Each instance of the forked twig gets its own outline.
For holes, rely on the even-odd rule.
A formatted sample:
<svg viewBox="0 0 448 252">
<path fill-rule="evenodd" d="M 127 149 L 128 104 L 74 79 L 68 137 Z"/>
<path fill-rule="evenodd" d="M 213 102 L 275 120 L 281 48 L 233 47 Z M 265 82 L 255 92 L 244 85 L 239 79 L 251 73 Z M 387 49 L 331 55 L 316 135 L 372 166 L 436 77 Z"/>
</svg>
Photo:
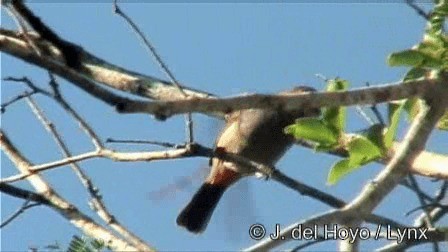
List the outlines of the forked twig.
<svg viewBox="0 0 448 252">
<path fill-rule="evenodd" d="M 155 60 L 169 79 L 178 89 L 185 98 L 189 98 L 187 94 L 183 89 L 176 78 L 167 65 L 163 60 L 159 54 L 156 49 L 145 35 L 133 21 L 133 20 L 120 9 L 117 3 L 117 0 L 114 0 L 113 5 L 114 12 L 118 15 L 125 19 L 126 22 L 130 25 L 132 29 L 138 36 L 143 41 L 144 45 L 148 48 Z M 186 125 L 187 143 L 193 143 L 194 141 L 192 113 L 186 113 L 185 117 Z"/>
</svg>

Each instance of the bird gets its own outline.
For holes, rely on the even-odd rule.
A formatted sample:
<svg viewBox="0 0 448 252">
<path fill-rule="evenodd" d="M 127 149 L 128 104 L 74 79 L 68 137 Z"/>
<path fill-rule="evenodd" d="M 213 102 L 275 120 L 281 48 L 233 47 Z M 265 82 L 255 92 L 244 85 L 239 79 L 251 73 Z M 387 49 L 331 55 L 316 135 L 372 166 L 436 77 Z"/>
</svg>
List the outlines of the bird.
<svg viewBox="0 0 448 252">
<path fill-rule="evenodd" d="M 226 115 L 226 123 L 215 141 L 215 151 L 218 151 L 235 154 L 256 162 L 269 166 L 274 166 L 275 164 L 293 144 L 294 140 L 293 136 L 284 133 L 284 128 L 294 123 L 296 119 L 304 117 L 315 117 L 320 114 L 320 110 L 315 108 L 299 108 L 288 110 L 280 108 L 270 108 L 266 109 L 247 109 L 235 111 Z M 198 234 L 203 232 L 206 228 L 219 201 L 226 190 L 242 178 L 255 174 L 253 169 L 239 164 L 231 163 L 215 157 L 211 157 L 209 164 L 211 168 L 208 176 L 190 201 L 180 213 L 176 220 L 177 225 L 183 227 L 190 232 Z M 317 91 L 313 88 L 308 86 L 298 86 L 290 90 L 280 92 L 279 95 L 283 95 L 307 93 Z"/>
</svg>

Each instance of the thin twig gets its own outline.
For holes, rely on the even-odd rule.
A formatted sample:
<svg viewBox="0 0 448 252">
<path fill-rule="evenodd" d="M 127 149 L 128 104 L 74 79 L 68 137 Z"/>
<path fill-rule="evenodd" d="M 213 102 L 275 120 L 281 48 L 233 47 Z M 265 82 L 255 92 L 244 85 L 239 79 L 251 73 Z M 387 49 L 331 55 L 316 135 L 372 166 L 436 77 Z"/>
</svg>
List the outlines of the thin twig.
<svg viewBox="0 0 448 252">
<path fill-rule="evenodd" d="M 61 93 L 58 87 L 60 87 L 59 86 L 55 79 L 54 75 L 50 72 L 49 73 L 50 80 L 49 84 L 53 91 L 53 97 L 69 115 L 73 117 L 73 119 L 77 122 L 80 127 L 87 135 L 91 140 L 96 149 L 100 149 L 104 147 L 100 139 L 93 129 L 90 126 L 72 107 L 64 98 Z"/>
<path fill-rule="evenodd" d="M 385 121 L 384 121 L 383 117 L 377 107 L 376 104 L 372 106 L 370 106 L 371 111 L 372 110 L 376 117 L 379 123 L 384 126 L 385 125 L 386 125 Z"/>
<path fill-rule="evenodd" d="M 345 202 L 329 194 L 325 193 L 305 184 L 301 183 L 298 181 L 287 176 L 280 171 L 275 169 L 271 176 L 272 179 L 298 192 L 303 195 L 316 199 L 332 207 L 336 208 L 340 208 L 346 205 Z"/>
<path fill-rule="evenodd" d="M 34 43 L 33 39 L 29 36 L 28 30 L 25 21 L 22 17 L 10 3 L 6 3 L 8 4 L 5 4 L 7 10 L 12 18 L 16 21 L 16 25 L 18 26 L 21 33 L 27 41 L 36 54 L 37 55 L 41 57 L 42 53 L 38 46 Z"/>
<path fill-rule="evenodd" d="M 430 218 L 434 224 L 435 223 L 438 222 L 444 215 L 448 213 L 448 207 L 446 204 L 445 206 L 441 204 L 441 201 L 445 199 L 446 192 L 448 188 L 448 181 L 443 181 L 443 182 L 440 188 L 436 194 L 434 198 L 434 203 L 438 203 L 438 206 L 433 208 L 430 212 L 429 214 Z M 418 217 L 416 218 L 414 222 L 416 226 L 421 227 L 425 224 L 425 219 L 427 215 L 423 213 Z"/>
<path fill-rule="evenodd" d="M 28 200 L 25 200 L 21 207 L 9 217 L 4 220 L 0 225 L 0 229 L 4 227 L 10 223 L 21 214 L 25 212 L 26 210 L 31 208 L 37 206 L 41 205 L 41 203 L 36 203 L 28 204 L 30 203 L 30 199 L 26 199 Z"/>
<path fill-rule="evenodd" d="M 427 226 L 428 220 L 430 220 L 431 212 L 430 212 L 426 209 L 430 208 L 434 209 L 437 207 L 442 207 L 444 206 L 439 203 L 435 202 L 436 203 L 430 203 L 422 205 L 420 205 L 412 209 L 405 213 L 405 216 L 408 216 L 415 212 L 420 210 L 424 210 L 422 221 L 425 223 L 423 226 Z"/>
<path fill-rule="evenodd" d="M 151 53 L 155 60 L 169 79 L 179 90 L 184 97 L 188 98 L 187 93 L 183 89 L 176 78 L 167 65 L 163 60 L 159 54 L 156 49 L 131 18 L 122 11 L 119 7 L 116 0 L 114 0 L 113 5 L 114 12 L 118 15 L 125 19 L 126 22 L 130 25 L 132 29 L 138 36 L 143 42 L 146 47 Z M 185 117 L 187 139 L 187 143 L 192 144 L 194 141 L 192 113 L 187 113 Z"/>
<path fill-rule="evenodd" d="M 418 15 L 422 17 L 426 20 L 429 21 L 430 17 L 430 15 L 428 14 L 421 8 L 414 3 L 414 0 L 405 0 L 406 4 L 414 10 L 415 10 Z"/>
<path fill-rule="evenodd" d="M 357 113 L 366 121 L 367 121 L 370 126 L 375 124 L 375 123 L 371 117 L 367 115 L 365 111 L 364 112 L 363 107 L 358 105 L 358 106 L 355 107 Z"/>
<path fill-rule="evenodd" d="M 433 203 L 437 202 L 431 196 L 422 191 L 419 192 L 420 195 L 423 199 L 431 202 Z M 408 180 L 405 179 L 399 184 L 405 187 L 414 192 L 415 190 L 415 189 L 410 183 Z"/>
<path fill-rule="evenodd" d="M 444 180 L 446 181 L 443 181 L 441 186 L 439 190 L 436 194 L 435 199 L 438 203 L 439 202 L 444 199 L 448 190 L 448 180 Z"/>
<path fill-rule="evenodd" d="M 383 126 L 387 125 L 386 124 L 381 113 L 380 112 L 377 106 L 377 104 L 372 104 L 370 107 L 371 111 L 373 112 L 377 119 L 379 123 Z M 368 82 L 365 83 L 366 87 L 370 87 L 370 83 Z"/>
<path fill-rule="evenodd" d="M 49 84 L 52 89 L 52 92 L 46 90 L 39 87 L 35 84 L 29 78 L 25 77 L 20 78 L 14 77 L 7 77 L 3 79 L 6 81 L 16 82 L 25 84 L 32 89 L 32 92 L 42 94 L 55 100 L 69 115 L 73 117 L 75 121 L 77 121 L 82 130 L 87 134 L 96 148 L 98 149 L 103 147 L 101 141 L 97 135 L 94 131 L 89 125 L 72 107 L 64 98 L 61 94 L 59 90 L 58 85 L 52 73 L 49 71 L 49 77 L 50 79 Z"/>
<path fill-rule="evenodd" d="M 106 143 L 112 143 L 131 144 L 146 144 L 155 145 L 168 148 L 175 148 L 173 149 L 183 148 L 186 146 L 184 145 L 180 145 L 172 143 L 159 141 L 139 140 L 118 140 L 110 138 L 106 138 Z"/>
<path fill-rule="evenodd" d="M 6 108 L 11 105 L 25 98 L 33 95 L 37 93 L 34 91 L 30 91 L 32 92 L 25 91 L 25 92 L 16 96 L 12 98 L 8 101 L 5 102 L 0 105 L 0 109 L 1 113 L 5 113 L 6 112 Z"/>
<path fill-rule="evenodd" d="M 430 218 L 430 214 L 427 207 L 426 206 L 428 205 L 425 199 L 422 195 L 422 191 L 419 186 L 418 183 L 415 178 L 412 174 L 408 174 L 408 179 L 409 177 L 410 184 L 413 189 L 414 193 L 416 194 L 422 208 L 423 212 L 426 216 L 425 221 L 426 225 L 428 228 L 432 228 L 433 226 L 433 224 Z"/>
<path fill-rule="evenodd" d="M 144 243 L 136 245 L 132 245 L 105 228 L 98 224 L 92 219 L 81 212 L 74 206 L 56 193 L 42 177 L 40 174 L 35 173 L 27 178 L 28 180 L 34 188 L 44 196 L 51 203 L 51 207 L 78 228 L 82 230 L 85 234 L 95 238 L 100 239 L 110 246 L 117 250 L 128 251 L 153 251 L 154 249 Z M 23 174 L 31 173 L 30 168 L 34 166 L 23 156 L 11 142 L 3 130 L 0 130 L 0 144 L 5 154 Z"/>
<path fill-rule="evenodd" d="M 51 93 L 48 91 L 39 87 L 32 82 L 29 78 L 25 76 L 20 78 L 16 77 L 8 76 L 10 77 L 5 77 L 3 80 L 5 81 L 22 83 L 24 84 L 32 90 L 32 92 L 40 93 L 47 96 L 51 96 Z"/>
<path fill-rule="evenodd" d="M 144 244 L 144 241 L 131 232 L 117 221 L 117 219 L 109 212 L 104 203 L 98 189 L 84 171 L 75 163 L 71 163 L 70 165 L 73 170 L 90 195 L 91 199 L 91 206 L 96 213 L 109 225 L 122 236 L 133 244 L 137 246 L 140 244 Z M 29 97 L 27 100 L 32 110 L 36 116 L 42 123 L 46 129 L 53 137 L 53 138 L 61 150 L 64 157 L 67 158 L 72 155 L 62 138 L 55 128 L 55 126 L 45 115 L 33 99 Z M 101 148 L 103 146 L 96 137 L 96 135 L 79 115 L 65 102 L 57 88 L 56 81 L 52 78 L 52 86 L 55 90 L 55 94 L 54 98 L 76 119 L 89 134 L 91 137 L 95 137 L 94 142 L 97 148 Z"/>
</svg>

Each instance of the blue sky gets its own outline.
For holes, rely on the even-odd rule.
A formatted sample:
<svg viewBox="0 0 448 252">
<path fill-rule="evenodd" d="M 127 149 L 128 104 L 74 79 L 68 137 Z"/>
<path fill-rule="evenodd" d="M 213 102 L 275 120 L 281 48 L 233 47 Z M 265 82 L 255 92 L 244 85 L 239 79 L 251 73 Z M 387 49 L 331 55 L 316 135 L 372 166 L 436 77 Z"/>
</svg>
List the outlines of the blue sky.
<svg viewBox="0 0 448 252">
<path fill-rule="evenodd" d="M 190 87 L 223 96 L 236 95 L 245 92 L 274 93 L 299 84 L 306 84 L 322 90 L 326 85 L 314 74 L 348 79 L 353 87 L 398 81 L 407 70 L 403 68 L 389 68 L 386 63 L 386 56 L 391 52 L 411 47 L 420 41 L 426 22 L 405 4 L 213 4 L 147 4 L 134 3 L 121 5 L 148 36 L 180 82 Z M 176 216 L 201 184 L 197 175 L 191 185 L 160 200 L 154 200 L 152 192 L 159 191 L 186 176 L 191 176 L 207 165 L 207 160 L 199 158 L 171 161 L 128 163 L 117 163 L 107 160 L 91 160 L 83 162 L 82 166 L 102 192 L 106 204 L 114 215 L 131 230 L 160 250 L 236 250 L 255 244 L 248 236 L 249 225 L 262 222 L 269 230 L 276 222 L 284 226 L 329 209 L 323 204 L 301 196 L 273 181 L 265 181 L 251 178 L 228 191 L 219 205 L 205 233 L 196 237 L 175 225 Z M 165 79 L 164 75 L 122 19 L 112 13 L 112 5 L 101 3 L 63 3 L 43 4 L 31 3 L 32 10 L 63 37 L 82 46 L 87 50 L 113 63 L 135 71 Z M 183 116 L 178 116 L 161 123 L 146 115 L 119 115 L 113 109 L 91 97 L 69 83 L 59 79 L 63 94 L 105 140 L 106 138 L 160 140 L 180 143 L 184 141 Z M 338 158 L 294 146 L 278 164 L 279 169 L 291 176 L 348 201 L 358 194 L 363 185 L 382 168 L 378 165 L 368 165 L 332 187 L 326 185 L 327 171 Z M 56 241 L 66 247 L 72 235 L 80 233 L 53 211 L 43 206 L 28 211 L 1 231 L 3 251 L 25 250 L 30 246 L 43 247 Z M 10 107 L 2 117 L 2 128 L 32 162 L 41 163 L 60 159 L 57 148 L 24 102 Z M 90 151 L 93 147 L 74 122 L 50 101 L 42 96 L 36 98 L 75 153 Z M 62 195 L 92 216 L 87 204 L 86 192 L 68 167 L 45 172 L 45 177 Z M 404 216 L 406 211 L 419 205 L 411 191 L 398 187 L 378 208 L 377 212 L 410 224 L 416 215 Z M 45 71 L 3 54 L 1 63 L 2 77 L 26 75 L 38 84 L 45 87 L 48 79 Z M 195 115 L 195 135 L 200 143 L 211 146 L 221 123 L 202 115 Z M 447 155 L 448 139 L 446 134 L 434 133 L 426 148 Z M 2 195 L 1 200 L 2 220 L 22 205 L 21 201 Z M 2 83 L 2 100 L 7 100 L 22 91 L 23 87 L 16 84 Z M 368 124 L 350 108 L 348 128 L 355 132 Z M 2 152 L 2 177 L 17 174 L 16 170 Z M 113 145 L 114 148 L 125 150 L 152 150 L 158 147 Z M 313 250 L 334 250 L 336 242 L 326 242 L 309 248 Z M 15 28 L 9 17 L 2 10 L 2 27 Z M 374 242 L 364 242 L 361 247 L 369 250 Z M 421 179 L 426 187 L 435 189 L 434 184 Z M 292 248 L 301 243 L 290 243 L 281 248 Z M 407 127 L 403 123 L 401 136 Z M 27 187 L 27 182 L 16 183 Z"/>
</svg>

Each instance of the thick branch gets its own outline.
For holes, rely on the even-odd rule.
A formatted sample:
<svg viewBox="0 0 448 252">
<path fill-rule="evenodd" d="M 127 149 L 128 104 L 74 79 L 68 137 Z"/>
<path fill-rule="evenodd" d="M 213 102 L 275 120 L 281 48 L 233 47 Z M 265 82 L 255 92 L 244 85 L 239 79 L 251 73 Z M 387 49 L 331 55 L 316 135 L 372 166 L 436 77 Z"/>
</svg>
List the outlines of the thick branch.
<svg viewBox="0 0 448 252">
<path fill-rule="evenodd" d="M 178 114 L 190 112 L 207 113 L 219 111 L 226 113 L 238 110 L 254 108 L 281 108 L 286 110 L 300 107 L 303 108 L 317 108 L 329 106 L 338 106 L 363 105 L 374 104 L 420 96 L 422 96 L 429 91 L 432 91 L 437 81 L 433 80 L 420 80 L 410 82 L 405 85 L 401 85 L 401 83 L 391 84 L 365 88 L 354 89 L 349 91 L 337 92 L 324 92 L 288 95 L 264 95 L 258 94 L 219 99 L 213 99 L 207 98 L 203 99 L 195 98 L 185 100 L 150 102 L 139 101 L 126 103 L 119 107 L 119 111 L 125 113 L 146 113 L 153 114 L 162 118 L 166 118 Z"/>
<path fill-rule="evenodd" d="M 387 85 L 334 93 L 316 93 L 284 97 L 275 95 L 253 95 L 216 100 L 213 96 L 183 87 L 184 91 L 193 98 L 186 100 L 176 87 L 166 82 L 157 79 L 132 72 L 107 63 L 85 51 L 81 51 L 82 55 L 81 60 L 82 64 L 87 70 L 80 74 L 67 68 L 62 62 L 59 51 L 49 44 L 34 37 L 36 44 L 47 49 L 49 55 L 42 57 L 37 56 L 27 45 L 26 41 L 8 30 L 0 29 L 0 50 L 31 63 L 53 71 L 89 92 L 79 80 L 81 74 L 84 79 L 99 82 L 119 90 L 125 91 L 142 96 L 167 101 L 165 102 L 144 102 L 124 100 L 114 100 L 114 105 L 119 105 L 120 112 L 131 113 L 148 113 L 164 117 L 168 117 L 176 114 L 192 112 L 197 112 L 209 114 L 217 112 L 221 115 L 231 111 L 250 108 L 263 108 L 282 107 L 287 109 L 297 107 L 347 106 L 357 104 L 371 104 L 414 97 L 423 95 L 427 90 L 431 90 L 434 85 L 434 81 L 428 80 L 415 81 L 406 85 Z"/>
<path fill-rule="evenodd" d="M 109 63 L 85 50 L 80 48 L 82 70 L 76 74 L 83 76 L 93 82 L 101 83 L 109 87 L 137 95 L 143 97 L 158 100 L 168 100 L 183 99 L 184 97 L 177 87 L 168 82 L 149 76 L 137 73 Z M 30 63 L 51 71 L 66 79 L 73 82 L 75 85 L 79 85 L 76 78 L 72 76 L 65 76 L 68 69 L 64 62 L 58 49 L 34 34 L 28 32 L 28 37 L 46 53 L 43 57 L 39 57 L 28 45 L 27 41 L 14 31 L 0 28 L 0 50 L 6 53 Z M 189 96 L 202 98 L 213 97 L 213 95 L 189 88 L 181 86 L 183 91 Z"/>
<path fill-rule="evenodd" d="M 52 71 L 74 83 L 83 86 L 87 89 L 92 88 L 95 97 L 95 86 L 100 87 L 94 82 L 99 82 L 113 88 L 142 96 L 160 100 L 184 99 L 177 89 L 169 83 L 158 79 L 133 72 L 108 63 L 101 59 L 94 56 L 88 52 L 82 51 L 81 61 L 86 71 L 79 72 L 69 71 L 56 48 L 32 34 L 28 34 L 40 48 L 46 48 L 47 53 L 46 57 L 39 57 L 28 45 L 26 40 L 13 31 L 0 28 L 0 50 L 31 63 Z M 186 110 L 202 110 L 206 113 L 221 117 L 224 113 L 218 112 L 209 112 L 209 110 L 219 109 L 224 112 L 244 107 L 257 106 L 282 106 L 286 99 L 295 99 L 293 98 L 268 98 L 271 96 L 256 96 L 229 98 L 224 102 L 212 99 L 202 100 L 188 100 L 174 101 L 175 105 L 160 103 L 149 103 L 150 110 L 161 115 L 173 113 L 173 109 L 177 109 L 176 114 Z M 293 101 L 289 105 L 300 105 L 311 106 L 310 100 L 319 105 L 326 105 L 325 101 L 334 101 L 334 96 L 345 98 L 354 94 L 356 98 L 350 102 L 364 100 L 366 92 L 375 100 L 380 97 L 382 101 L 389 99 L 399 99 L 424 93 L 426 89 L 430 89 L 432 85 L 425 85 L 427 81 L 418 81 L 412 85 L 397 85 L 389 87 L 379 87 L 372 91 L 355 90 L 348 93 L 316 94 L 318 98 L 302 97 Z M 417 174 L 438 178 L 447 179 L 448 175 L 446 169 L 439 169 L 447 163 L 445 156 L 430 156 L 421 154 L 426 159 L 416 159 L 410 169 Z M 103 95 L 106 102 L 114 106 L 118 105 L 126 107 L 129 100 L 118 96 L 106 93 Z M 204 98 L 214 96 L 199 91 L 182 87 L 189 96 Z M 434 157 L 442 162 L 431 162 L 430 165 L 420 162 Z M 211 107 L 202 109 L 197 107 L 212 103 Z M 139 106 L 146 106 L 146 102 L 131 103 Z M 247 104 L 247 99 L 252 100 L 252 104 Z M 389 96 L 388 88 L 392 89 Z M 100 93 L 107 90 L 100 89 Z"/>
<path fill-rule="evenodd" d="M 31 191 L 16 187 L 8 184 L 2 183 L 0 183 L 0 192 L 5 193 L 9 195 L 14 197 L 32 201 L 51 206 L 51 202 L 49 201 L 44 197 L 40 194 L 35 193 Z"/>
</svg>

